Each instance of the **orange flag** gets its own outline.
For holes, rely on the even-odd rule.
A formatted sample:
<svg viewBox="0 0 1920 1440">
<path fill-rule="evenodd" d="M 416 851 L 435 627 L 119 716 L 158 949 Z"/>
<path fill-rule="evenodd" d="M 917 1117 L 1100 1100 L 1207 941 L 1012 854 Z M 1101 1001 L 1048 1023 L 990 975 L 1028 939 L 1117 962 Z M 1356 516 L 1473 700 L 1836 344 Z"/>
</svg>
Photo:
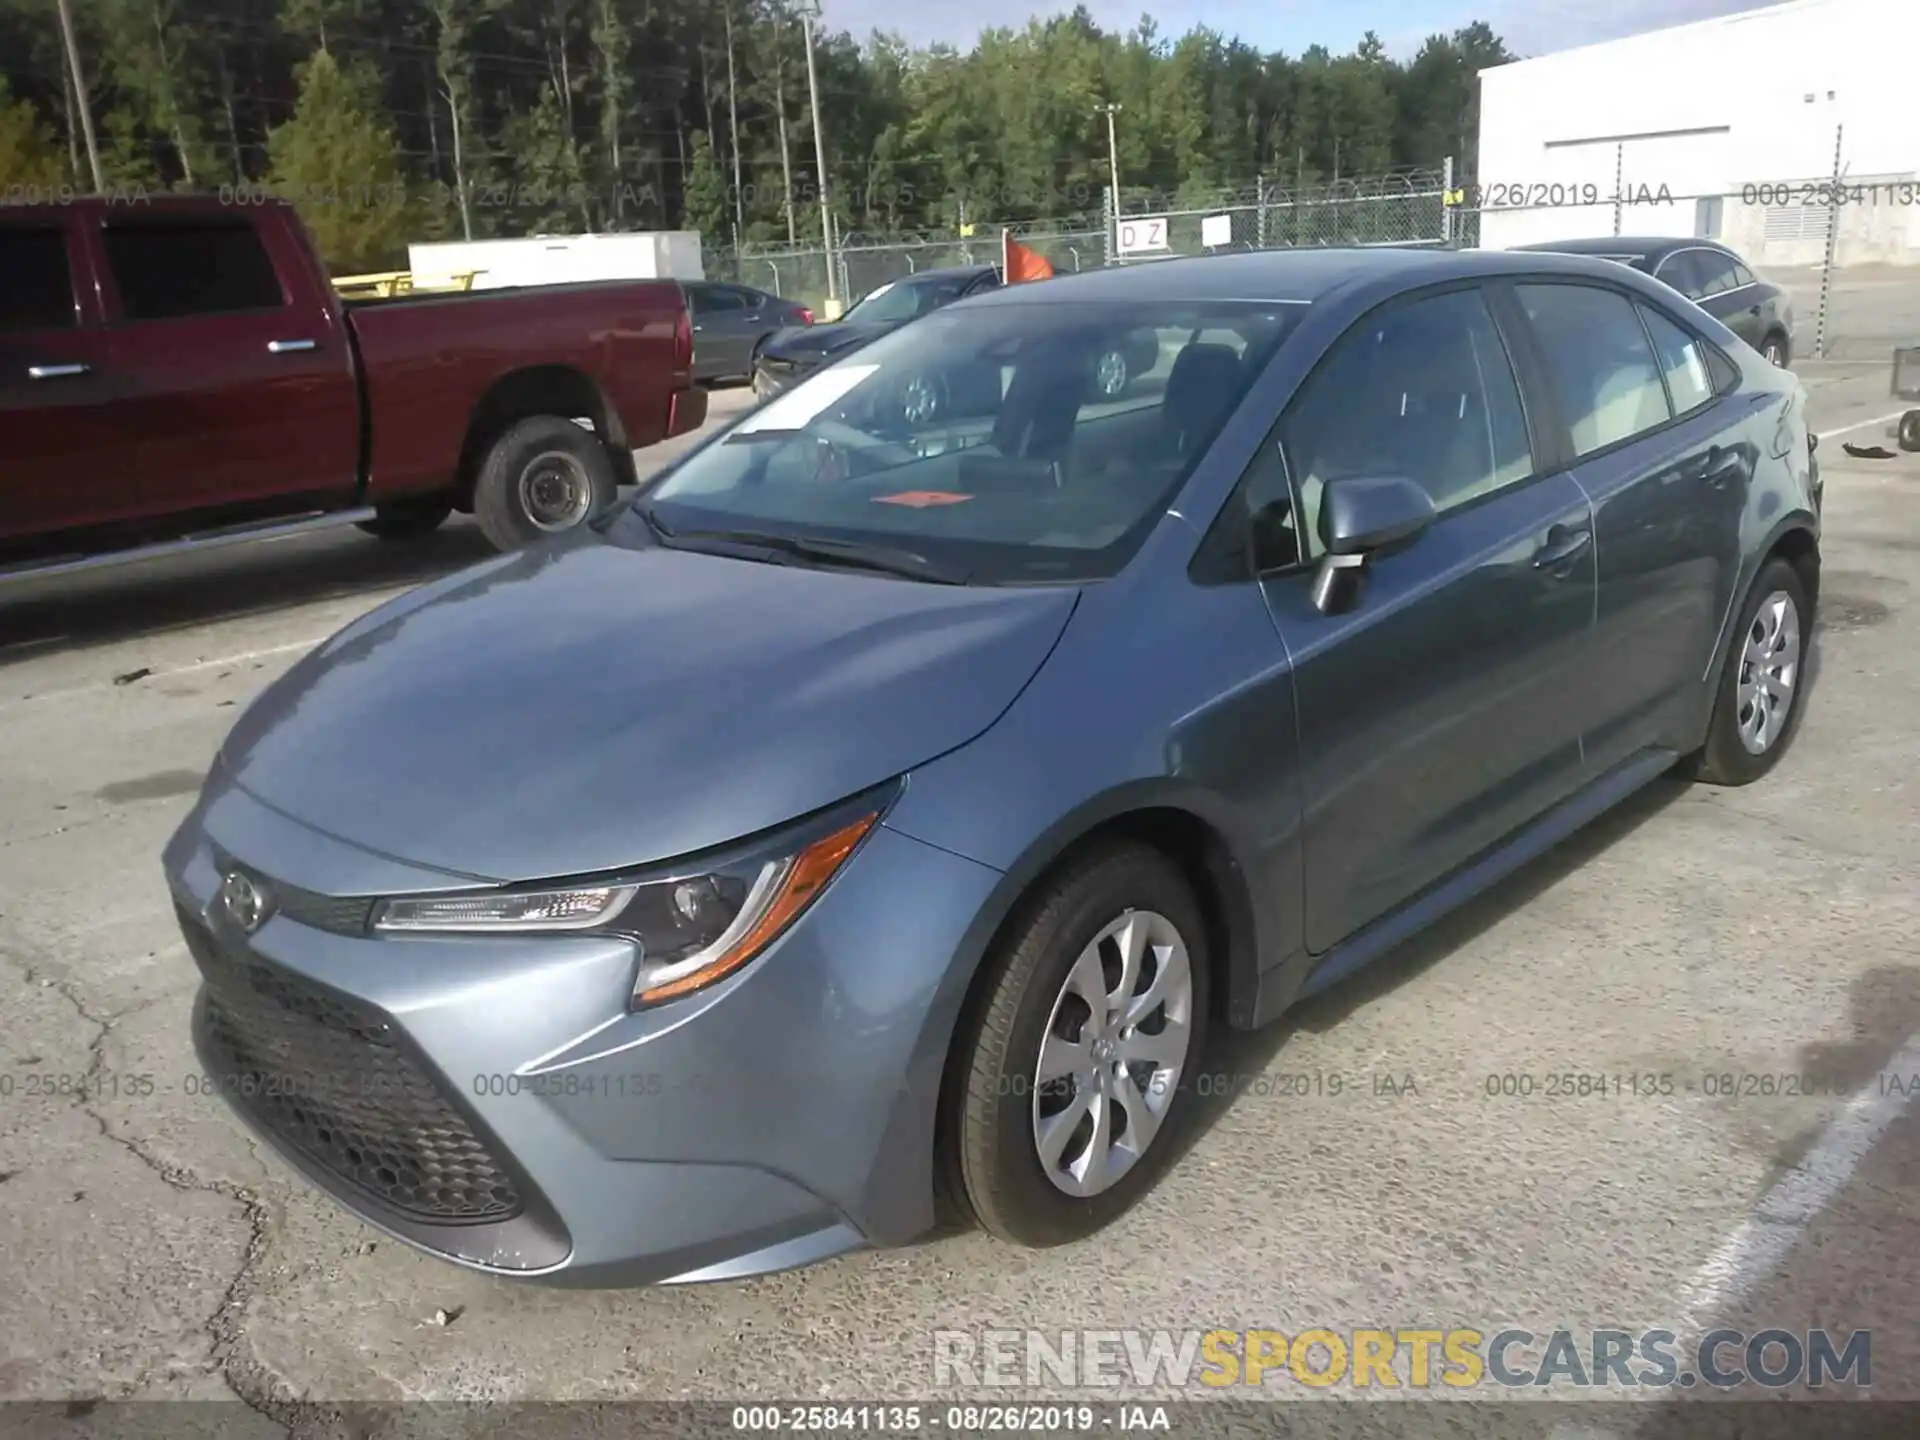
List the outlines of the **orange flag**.
<svg viewBox="0 0 1920 1440">
<path fill-rule="evenodd" d="M 1055 275 L 1053 267 L 1046 258 L 1012 238 L 1010 230 L 1003 230 L 1003 275 L 1005 285 L 1051 278 Z"/>
</svg>

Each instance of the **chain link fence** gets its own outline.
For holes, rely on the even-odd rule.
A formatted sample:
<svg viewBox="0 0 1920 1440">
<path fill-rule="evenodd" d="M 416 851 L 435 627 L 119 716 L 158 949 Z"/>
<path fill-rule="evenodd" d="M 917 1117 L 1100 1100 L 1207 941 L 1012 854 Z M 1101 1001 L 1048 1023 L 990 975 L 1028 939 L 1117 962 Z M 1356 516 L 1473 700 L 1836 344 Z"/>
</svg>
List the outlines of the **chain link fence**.
<svg viewBox="0 0 1920 1440">
<path fill-rule="evenodd" d="M 1015 239 L 1044 256 L 1062 274 L 1117 263 L 1236 250 L 1339 245 L 1441 244 L 1447 242 L 1449 167 L 1441 170 L 1412 170 L 1324 183 L 1280 185 L 1262 178 L 1249 186 L 1209 191 L 1189 186 L 1173 194 L 1127 190 L 1116 207 L 1106 191 L 1099 210 L 1076 216 L 1008 225 Z M 1000 223 L 980 223 L 972 234 L 875 235 L 852 231 L 840 238 L 833 256 L 840 295 L 850 304 L 879 285 L 930 269 L 1000 261 Z M 828 293 L 826 253 L 819 247 L 753 247 L 708 251 L 704 263 L 709 277 L 755 286 L 819 308 Z"/>
</svg>

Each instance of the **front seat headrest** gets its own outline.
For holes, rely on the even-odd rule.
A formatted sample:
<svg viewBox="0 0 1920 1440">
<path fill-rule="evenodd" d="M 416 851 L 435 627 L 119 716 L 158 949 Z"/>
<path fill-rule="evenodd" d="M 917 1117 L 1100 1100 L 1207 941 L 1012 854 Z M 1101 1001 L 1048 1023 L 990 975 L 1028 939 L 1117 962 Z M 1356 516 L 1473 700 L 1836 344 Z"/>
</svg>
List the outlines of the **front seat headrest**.
<svg viewBox="0 0 1920 1440">
<path fill-rule="evenodd" d="M 1180 351 L 1170 371 L 1162 405 L 1183 446 L 1189 446 L 1208 433 L 1238 396 L 1241 376 L 1241 357 L 1228 345 L 1213 343 L 1191 343 Z"/>
</svg>

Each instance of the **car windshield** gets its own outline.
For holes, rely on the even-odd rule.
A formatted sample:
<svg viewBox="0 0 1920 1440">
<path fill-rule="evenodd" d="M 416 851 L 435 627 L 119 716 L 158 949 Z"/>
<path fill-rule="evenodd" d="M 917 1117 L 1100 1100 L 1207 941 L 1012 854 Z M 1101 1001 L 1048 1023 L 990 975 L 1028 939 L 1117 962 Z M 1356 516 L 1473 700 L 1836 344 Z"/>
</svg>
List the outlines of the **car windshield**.
<svg viewBox="0 0 1920 1440">
<path fill-rule="evenodd" d="M 937 564 L 942 573 L 985 584 L 1091 579 L 1115 573 L 1137 547 L 1265 361 L 1306 310 L 1304 304 L 1242 301 L 1153 302 L 1123 308 L 1034 298 L 1023 303 L 946 309 L 883 337 L 748 414 L 653 483 L 607 532 L 622 542 L 698 546 L 718 532 L 859 547 Z"/>
</svg>

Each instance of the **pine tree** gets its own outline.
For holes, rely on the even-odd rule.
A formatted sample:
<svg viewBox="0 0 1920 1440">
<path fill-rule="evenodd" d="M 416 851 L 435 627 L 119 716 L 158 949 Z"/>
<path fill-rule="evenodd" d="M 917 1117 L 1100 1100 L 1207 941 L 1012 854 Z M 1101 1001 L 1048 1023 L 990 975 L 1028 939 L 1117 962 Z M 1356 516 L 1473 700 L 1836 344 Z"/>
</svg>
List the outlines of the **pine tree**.
<svg viewBox="0 0 1920 1440">
<path fill-rule="evenodd" d="M 400 261 L 417 206 L 407 187 L 396 138 L 381 111 L 372 75 L 344 68 L 324 49 L 300 66 L 298 100 L 292 117 L 269 133 L 269 189 L 294 202 L 328 265 L 338 273 L 357 273 Z"/>
<path fill-rule="evenodd" d="M 0 192 L 16 190 L 30 198 L 41 192 L 58 192 L 74 183 L 56 141 L 30 103 L 13 99 L 5 77 L 0 75 Z"/>
<path fill-rule="evenodd" d="M 685 227 L 699 231 L 706 249 L 718 248 L 726 243 L 727 186 L 706 131 L 695 131 L 692 137 L 691 156 L 684 187 L 683 208 Z"/>
</svg>

